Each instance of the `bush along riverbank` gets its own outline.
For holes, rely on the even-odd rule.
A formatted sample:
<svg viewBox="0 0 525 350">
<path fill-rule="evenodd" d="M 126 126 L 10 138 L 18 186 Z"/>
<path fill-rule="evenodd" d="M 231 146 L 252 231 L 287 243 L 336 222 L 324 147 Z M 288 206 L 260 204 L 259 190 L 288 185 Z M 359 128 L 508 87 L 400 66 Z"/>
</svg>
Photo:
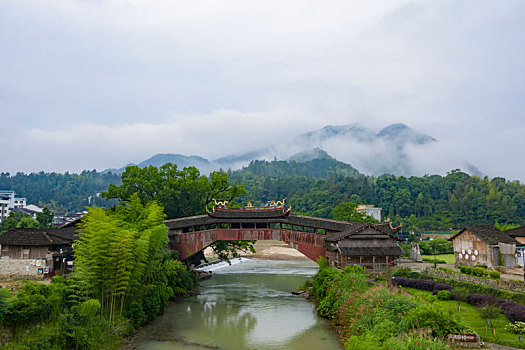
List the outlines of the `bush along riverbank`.
<svg viewBox="0 0 525 350">
<path fill-rule="evenodd" d="M 49 285 L 27 281 L 18 292 L 0 291 L 0 342 L 4 349 L 115 349 L 121 346 L 125 337 L 132 335 L 137 327 L 156 318 L 166 307 L 170 298 L 186 294 L 198 282 L 195 273 L 173 258 L 167 251 L 168 241 L 167 228 L 163 222 L 165 216 L 162 207 L 154 202 L 144 205 L 133 195 L 131 200 L 121 204 L 111 210 L 92 208 L 82 222 L 78 241 L 74 244 L 75 270 L 66 278 L 56 276 Z"/>
<path fill-rule="evenodd" d="M 452 311 L 421 299 L 417 299 L 397 287 L 392 285 L 383 278 L 378 278 L 373 282 L 363 267 L 355 265 L 348 267 L 341 271 L 329 266 L 326 260 L 319 259 L 319 272 L 309 286 L 310 295 L 314 297 L 318 305 L 317 311 L 320 315 L 330 319 L 338 330 L 340 339 L 346 349 L 385 349 L 396 350 L 423 349 L 440 350 L 449 348 L 445 341 L 446 334 L 456 334 L 468 329 Z"/>
</svg>

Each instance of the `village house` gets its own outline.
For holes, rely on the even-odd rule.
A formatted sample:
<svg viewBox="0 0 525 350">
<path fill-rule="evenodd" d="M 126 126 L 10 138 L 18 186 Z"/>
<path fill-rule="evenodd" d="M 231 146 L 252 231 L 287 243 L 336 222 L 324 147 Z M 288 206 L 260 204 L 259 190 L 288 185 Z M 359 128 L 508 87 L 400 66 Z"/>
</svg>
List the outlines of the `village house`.
<svg viewBox="0 0 525 350">
<path fill-rule="evenodd" d="M 503 232 L 509 236 L 514 239 L 519 243 L 516 247 L 516 252 L 517 264 L 522 267 L 524 266 L 525 248 L 525 226 L 522 226 L 517 228 L 505 231 Z"/>
<path fill-rule="evenodd" d="M 481 265 L 491 268 L 498 266 L 507 267 L 516 267 L 516 246 L 520 244 L 513 238 L 491 225 L 480 225 L 478 226 L 470 226 L 463 229 L 458 233 L 450 238 L 453 247 L 456 260 L 456 264 L 460 264 L 472 266 Z"/>
<path fill-rule="evenodd" d="M 72 264 L 72 247 L 73 241 L 77 238 L 76 227 L 72 227 L 48 229 L 30 228 L 17 228 L 6 231 L 0 237 L 0 275 L 21 275 L 26 276 L 35 275 L 64 274 Z"/>
<path fill-rule="evenodd" d="M 399 257 L 405 253 L 401 247 L 396 243 L 401 239 L 395 235 L 399 228 L 393 228 L 387 223 L 376 224 L 358 223 L 354 223 L 349 229 L 326 237 L 325 242 L 326 257 L 332 266 L 342 269 L 347 266 L 356 264 L 363 266 L 369 270 L 379 270 L 397 266 Z"/>
</svg>

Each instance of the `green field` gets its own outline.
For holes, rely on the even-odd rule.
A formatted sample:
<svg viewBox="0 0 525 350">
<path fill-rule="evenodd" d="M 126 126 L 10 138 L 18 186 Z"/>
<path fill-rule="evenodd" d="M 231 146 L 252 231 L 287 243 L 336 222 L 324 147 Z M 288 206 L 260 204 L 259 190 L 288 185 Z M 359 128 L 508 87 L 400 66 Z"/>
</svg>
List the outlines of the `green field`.
<svg viewBox="0 0 525 350">
<path fill-rule="evenodd" d="M 496 334 L 495 338 L 492 333 L 492 330 L 487 328 L 487 321 L 481 318 L 476 308 L 469 304 L 462 302 L 460 304 L 460 311 L 458 311 L 458 305 L 457 301 L 439 301 L 431 292 L 410 288 L 402 288 L 416 298 L 429 302 L 436 303 L 441 306 L 449 309 L 453 312 L 459 314 L 460 320 L 469 328 L 479 335 L 483 341 L 518 348 L 525 349 L 525 343 L 519 341 L 520 335 L 511 333 L 505 330 L 504 327 L 510 322 L 504 315 L 500 315 L 495 324 Z M 522 335 L 525 339 L 525 335 Z"/>
<path fill-rule="evenodd" d="M 437 254 L 435 256 L 437 260 L 442 260 L 446 261 L 447 264 L 454 264 L 455 262 L 455 255 L 453 254 Z M 422 255 L 422 258 L 425 258 L 434 259 L 434 255 Z"/>
</svg>

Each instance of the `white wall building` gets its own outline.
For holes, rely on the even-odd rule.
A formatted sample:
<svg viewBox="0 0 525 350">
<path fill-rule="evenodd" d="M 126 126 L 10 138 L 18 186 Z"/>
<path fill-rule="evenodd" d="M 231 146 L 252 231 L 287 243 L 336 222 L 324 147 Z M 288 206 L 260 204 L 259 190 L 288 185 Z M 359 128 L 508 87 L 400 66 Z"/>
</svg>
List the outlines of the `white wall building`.
<svg viewBox="0 0 525 350">
<path fill-rule="evenodd" d="M 356 209 L 357 212 L 365 213 L 367 215 L 372 217 L 377 220 L 381 222 L 381 214 L 382 208 L 378 208 L 373 206 L 374 205 L 359 205 Z"/>
<path fill-rule="evenodd" d="M 27 205 L 27 201 L 26 198 L 14 198 L 14 207 L 17 208 L 22 208 L 26 206 Z"/>
<path fill-rule="evenodd" d="M 7 218 L 11 209 L 14 208 L 15 204 L 14 200 L 15 200 L 15 191 L 0 190 L 0 222 Z"/>
<path fill-rule="evenodd" d="M 6 190 L 0 190 L 0 222 L 7 218 L 10 212 L 14 208 L 22 208 L 26 207 L 27 202 L 26 198 L 15 198 L 15 192 Z"/>
</svg>

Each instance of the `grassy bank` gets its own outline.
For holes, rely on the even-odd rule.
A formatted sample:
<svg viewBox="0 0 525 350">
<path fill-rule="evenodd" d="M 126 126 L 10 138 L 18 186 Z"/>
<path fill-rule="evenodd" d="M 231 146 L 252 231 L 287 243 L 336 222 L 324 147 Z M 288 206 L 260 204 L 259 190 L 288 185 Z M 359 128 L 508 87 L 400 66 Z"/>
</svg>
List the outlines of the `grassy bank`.
<svg viewBox="0 0 525 350">
<path fill-rule="evenodd" d="M 453 264 L 456 262 L 455 259 L 455 255 L 453 254 L 438 254 L 436 255 L 422 255 L 422 258 L 425 259 L 429 259 L 433 261 L 435 256 L 435 259 L 439 261 L 440 260 L 444 261 L 448 264 Z"/>
<path fill-rule="evenodd" d="M 326 261 L 320 259 L 320 269 L 311 286 L 311 293 L 316 299 L 318 303 L 317 311 L 320 315 L 331 319 L 339 331 L 339 336 L 346 349 L 387 349 L 391 350 L 420 349 L 428 349 L 435 350 L 448 349 L 447 345 L 443 340 L 447 333 L 457 333 L 467 328 L 460 321 L 457 315 L 447 309 L 442 308 L 421 298 L 415 298 L 399 289 L 390 287 L 388 283 L 379 279 L 372 283 L 369 276 L 362 267 L 355 265 L 340 271 L 327 265 Z"/>
<path fill-rule="evenodd" d="M 458 316 L 459 319 L 467 328 L 472 330 L 481 337 L 482 341 L 524 349 L 525 344 L 519 341 L 520 335 L 511 333 L 504 328 L 509 324 L 509 320 L 501 313 L 494 321 L 495 331 L 495 337 L 492 330 L 487 325 L 487 321 L 480 317 L 479 311 L 473 306 L 464 302 L 459 302 L 459 309 L 457 301 L 451 300 L 446 301 L 438 300 L 430 291 L 426 291 L 410 288 L 402 288 L 417 300 L 435 304 L 439 308 L 445 309 Z"/>
<path fill-rule="evenodd" d="M 338 330 L 339 336 L 346 349 L 375 349 L 402 350 L 409 349 L 450 349 L 445 339 L 448 334 L 477 333 L 483 341 L 518 348 L 525 348 L 525 344 L 519 341 L 520 334 L 515 334 L 505 327 L 512 325 L 509 320 L 522 321 L 522 305 L 484 294 L 475 294 L 481 291 L 476 288 L 470 292 L 464 285 L 455 287 L 431 280 L 404 279 L 408 283 L 402 284 L 403 278 L 398 277 L 386 280 L 383 276 L 373 278 L 360 266 L 350 266 L 341 271 L 331 267 L 323 260 L 319 260 L 320 269 L 310 286 L 310 293 L 318 303 L 317 311 L 319 315 L 329 318 Z M 488 309 L 493 311 L 492 316 L 487 316 Z M 399 284 L 405 287 L 395 287 Z M 408 288 L 413 286 L 420 289 Z"/>
</svg>

